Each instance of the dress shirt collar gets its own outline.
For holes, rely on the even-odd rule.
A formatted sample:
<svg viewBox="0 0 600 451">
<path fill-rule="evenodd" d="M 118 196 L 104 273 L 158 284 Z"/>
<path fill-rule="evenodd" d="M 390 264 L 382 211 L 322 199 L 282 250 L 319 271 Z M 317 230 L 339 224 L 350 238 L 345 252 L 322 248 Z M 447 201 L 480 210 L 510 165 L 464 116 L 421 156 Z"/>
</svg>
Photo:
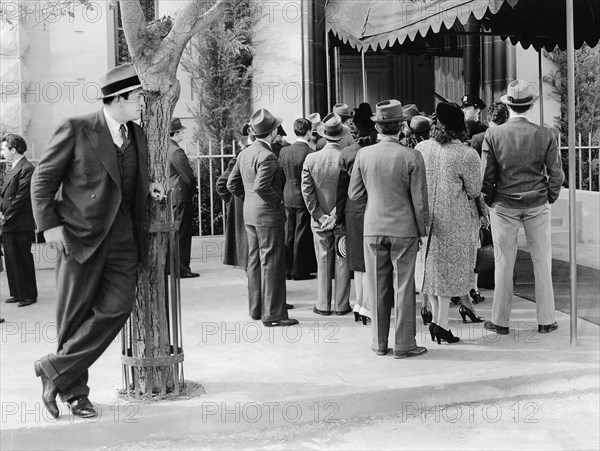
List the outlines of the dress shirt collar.
<svg viewBox="0 0 600 451">
<path fill-rule="evenodd" d="M 308 141 L 303 138 L 298 137 L 295 142 L 304 143 L 308 145 L 309 144 Z"/>
<path fill-rule="evenodd" d="M 12 164 L 11 169 L 15 167 L 19 162 L 20 160 L 24 158 L 24 155 L 15 153 L 15 158 L 12 162 Z"/>
<path fill-rule="evenodd" d="M 113 141 L 117 146 L 121 146 L 123 144 L 123 140 L 120 133 L 120 126 L 121 124 L 111 117 L 107 110 L 103 109 L 104 114 L 107 125 L 111 135 Z M 128 132 L 127 124 L 122 124 L 126 126 L 125 127 L 127 132 Z"/>
</svg>

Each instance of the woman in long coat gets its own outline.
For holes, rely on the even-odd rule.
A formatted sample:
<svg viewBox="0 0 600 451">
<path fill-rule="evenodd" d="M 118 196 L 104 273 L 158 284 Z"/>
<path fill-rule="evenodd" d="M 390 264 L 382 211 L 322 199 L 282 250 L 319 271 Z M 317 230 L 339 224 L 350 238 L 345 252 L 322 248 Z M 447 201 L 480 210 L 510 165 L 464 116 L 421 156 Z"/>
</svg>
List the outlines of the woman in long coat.
<svg viewBox="0 0 600 451">
<path fill-rule="evenodd" d="M 425 253 L 424 274 L 422 293 L 429 295 L 432 303 L 433 320 L 429 327 L 433 339 L 444 340 L 451 344 L 460 340 L 448 330 L 448 310 L 450 297 L 466 295 L 474 285 L 474 272 L 480 222 L 479 215 L 475 200 L 480 194 L 482 183 L 479 158 L 475 150 L 461 143 L 465 129 L 464 117 L 459 106 L 455 104 L 441 103 L 436 108 L 437 122 L 433 127 L 429 139 L 418 144 L 416 148 L 422 153 L 426 168 L 430 217 L 430 230 L 427 242 L 424 246 Z"/>
</svg>

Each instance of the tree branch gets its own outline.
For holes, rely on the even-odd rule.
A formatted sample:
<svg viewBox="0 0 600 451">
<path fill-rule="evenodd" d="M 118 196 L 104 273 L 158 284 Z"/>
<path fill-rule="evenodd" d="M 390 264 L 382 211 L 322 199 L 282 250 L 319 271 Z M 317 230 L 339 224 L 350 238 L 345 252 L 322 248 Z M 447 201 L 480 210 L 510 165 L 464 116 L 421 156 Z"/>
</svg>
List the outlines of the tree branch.
<svg viewBox="0 0 600 451">
<path fill-rule="evenodd" d="M 146 26 L 145 16 L 139 0 L 118 0 L 121 13 L 121 19 L 124 32 L 128 46 L 130 56 L 134 61 L 140 58 L 143 52 L 145 44 L 144 33 Z"/>
<path fill-rule="evenodd" d="M 182 50 L 190 39 L 203 28 L 208 26 L 213 22 L 220 19 L 223 0 L 186 0 L 185 5 L 179 11 L 173 22 L 173 27 L 167 38 L 180 45 Z"/>
</svg>

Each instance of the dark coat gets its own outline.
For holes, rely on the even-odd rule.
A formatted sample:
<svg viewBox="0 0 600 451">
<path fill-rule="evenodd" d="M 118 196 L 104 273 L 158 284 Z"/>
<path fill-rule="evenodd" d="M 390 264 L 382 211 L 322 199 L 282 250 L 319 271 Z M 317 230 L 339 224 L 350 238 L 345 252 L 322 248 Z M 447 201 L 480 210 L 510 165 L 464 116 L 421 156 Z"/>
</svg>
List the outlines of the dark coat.
<svg viewBox="0 0 600 451">
<path fill-rule="evenodd" d="M 58 127 L 35 170 L 31 187 L 31 194 L 34 217 L 40 232 L 63 225 L 66 240 L 70 245 L 71 256 L 82 264 L 93 254 L 108 234 L 121 204 L 121 188 L 117 156 L 112 138 L 102 109 L 95 113 L 67 120 Z M 138 163 L 136 194 L 133 208 L 134 230 L 137 236 L 138 257 L 146 264 L 147 254 L 143 248 L 143 217 L 149 190 L 146 141 L 142 128 L 133 122 L 128 122 L 128 130 L 137 151 Z"/>
<path fill-rule="evenodd" d="M 198 194 L 197 181 L 188 158 L 183 149 L 174 141 L 170 139 L 168 152 L 169 174 L 169 179 L 168 188 L 173 190 L 173 204 L 177 204 L 187 202 L 192 202 L 194 194 Z"/>
<path fill-rule="evenodd" d="M 219 177 L 216 183 L 216 190 L 219 195 L 226 203 L 225 230 L 225 240 L 223 258 L 223 264 L 240 267 L 246 270 L 248 258 L 248 243 L 243 214 L 243 200 L 231 194 L 227 188 L 227 180 L 238 158 L 234 157 L 230 161 L 227 168 Z"/>
<path fill-rule="evenodd" d="M 5 232 L 33 232 L 36 228 L 33 216 L 30 191 L 31 185 L 31 181 L 34 170 L 34 166 L 24 157 L 11 169 L 6 171 L 3 184 L 0 190 L 0 211 L 4 215 L 5 221 L 1 228 Z"/>
<path fill-rule="evenodd" d="M 285 177 L 285 184 L 283 193 L 284 197 L 284 202 L 286 207 L 301 208 L 306 208 L 302 195 L 301 188 L 301 179 L 302 167 L 307 155 L 313 151 L 307 143 L 298 141 L 291 145 L 283 148 L 279 157 L 279 161 Z"/>
</svg>

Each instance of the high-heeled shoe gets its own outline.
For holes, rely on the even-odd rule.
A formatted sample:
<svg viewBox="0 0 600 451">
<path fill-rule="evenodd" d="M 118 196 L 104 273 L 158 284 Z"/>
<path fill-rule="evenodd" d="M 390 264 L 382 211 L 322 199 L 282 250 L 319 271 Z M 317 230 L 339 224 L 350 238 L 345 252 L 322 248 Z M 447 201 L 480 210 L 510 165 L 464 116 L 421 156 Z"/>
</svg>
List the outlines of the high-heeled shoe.
<svg viewBox="0 0 600 451">
<path fill-rule="evenodd" d="M 447 330 L 443 328 L 438 325 L 434 330 L 433 333 L 435 336 L 438 344 L 441 344 L 442 339 L 443 340 L 450 344 L 455 343 L 460 341 L 460 337 L 454 337 L 450 330 Z"/>
<path fill-rule="evenodd" d="M 421 311 L 421 315 L 423 322 L 424 325 L 431 323 L 432 319 L 432 312 L 426 307 L 422 307 Z"/>
<path fill-rule="evenodd" d="M 371 323 L 371 318 L 367 316 L 364 315 L 360 315 L 360 316 L 362 320 L 363 325 L 367 325 Z"/>
<path fill-rule="evenodd" d="M 459 313 L 462 317 L 463 323 L 467 323 L 466 318 L 467 315 L 470 319 L 472 323 L 479 323 L 484 321 L 484 318 L 475 314 L 472 310 L 467 307 L 463 305 L 461 305 L 459 309 Z"/>
<path fill-rule="evenodd" d="M 431 323 L 429 326 L 429 331 L 431 336 L 431 340 L 434 341 L 435 341 L 435 335 L 434 331 L 437 326 L 436 323 L 431 322 Z"/>
<path fill-rule="evenodd" d="M 354 314 L 355 322 L 359 322 L 361 319 L 361 314 L 360 316 L 359 312 L 355 311 L 353 312 Z"/>
<path fill-rule="evenodd" d="M 476 289 L 471 289 L 469 293 L 470 297 L 472 298 L 474 303 L 477 304 L 484 301 L 486 299 L 485 298 L 480 292 L 475 290 Z"/>
</svg>

